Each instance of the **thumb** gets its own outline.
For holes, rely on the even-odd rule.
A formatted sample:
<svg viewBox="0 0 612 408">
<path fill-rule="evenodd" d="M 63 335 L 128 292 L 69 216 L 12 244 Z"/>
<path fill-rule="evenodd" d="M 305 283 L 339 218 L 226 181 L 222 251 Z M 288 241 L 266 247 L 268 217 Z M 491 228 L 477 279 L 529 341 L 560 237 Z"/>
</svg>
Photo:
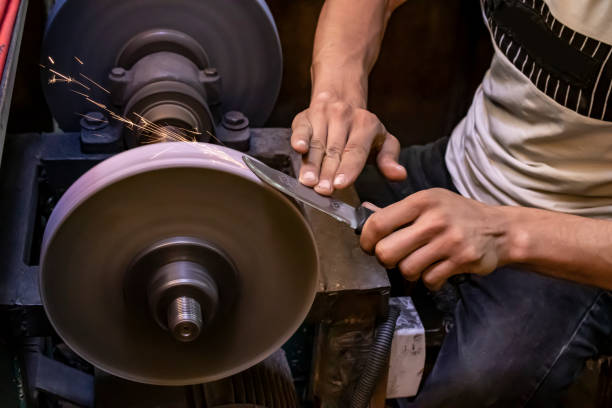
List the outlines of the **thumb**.
<svg viewBox="0 0 612 408">
<path fill-rule="evenodd" d="M 407 176 L 406 169 L 398 163 L 399 156 L 401 147 L 399 141 L 394 136 L 387 132 L 382 145 L 380 148 L 376 158 L 377 165 L 379 169 L 386 178 L 392 181 L 399 181 L 405 179 Z"/>
</svg>

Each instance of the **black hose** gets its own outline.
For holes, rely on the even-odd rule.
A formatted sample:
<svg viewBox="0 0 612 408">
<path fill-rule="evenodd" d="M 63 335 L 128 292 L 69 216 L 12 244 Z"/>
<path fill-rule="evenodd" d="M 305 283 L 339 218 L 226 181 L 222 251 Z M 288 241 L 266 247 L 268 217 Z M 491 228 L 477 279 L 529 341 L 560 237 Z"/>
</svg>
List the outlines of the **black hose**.
<svg viewBox="0 0 612 408">
<path fill-rule="evenodd" d="M 390 352 L 397 319 L 400 313 L 400 309 L 395 306 L 390 306 L 386 320 L 378 326 L 376 336 L 371 348 L 365 367 L 360 377 L 350 403 L 350 408 L 368 408 L 373 393 L 382 372 L 386 368 Z"/>
</svg>

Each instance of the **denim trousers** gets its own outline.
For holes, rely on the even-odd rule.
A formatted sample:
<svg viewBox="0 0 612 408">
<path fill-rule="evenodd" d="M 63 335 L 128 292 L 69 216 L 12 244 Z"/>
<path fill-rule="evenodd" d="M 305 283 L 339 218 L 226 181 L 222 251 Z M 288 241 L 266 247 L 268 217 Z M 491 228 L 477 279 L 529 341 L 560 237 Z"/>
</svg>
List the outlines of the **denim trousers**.
<svg viewBox="0 0 612 408">
<path fill-rule="evenodd" d="M 612 297 L 609 291 L 539 274 L 522 267 L 509 266 L 500 268 L 485 276 L 471 275 L 452 288 L 456 293 L 456 302 L 451 309 L 455 321 L 445 338 L 432 371 L 425 380 L 415 400 L 402 406 L 413 407 L 558 407 L 566 390 L 579 374 L 587 359 L 611 351 L 612 323 Z M 356 183 L 361 199 L 384 207 L 420 190 L 437 187 L 456 192 L 444 161 L 447 139 L 442 139 L 428 145 L 407 147 L 401 151 L 400 162 L 408 170 L 408 178 L 401 182 L 387 182 L 371 165 L 366 168 Z"/>
</svg>

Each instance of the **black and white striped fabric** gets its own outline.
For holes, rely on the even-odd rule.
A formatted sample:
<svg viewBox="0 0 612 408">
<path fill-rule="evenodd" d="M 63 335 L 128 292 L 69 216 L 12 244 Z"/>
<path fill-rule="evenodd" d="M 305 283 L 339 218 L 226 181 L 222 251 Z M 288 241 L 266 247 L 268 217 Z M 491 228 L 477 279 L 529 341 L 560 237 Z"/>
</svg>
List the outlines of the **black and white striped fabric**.
<svg viewBox="0 0 612 408">
<path fill-rule="evenodd" d="M 482 0 L 484 12 L 496 44 L 511 62 L 518 69 L 539 89 L 558 103 L 584 116 L 605 121 L 612 121 L 612 46 L 575 31 L 556 20 L 543 0 Z"/>
</svg>

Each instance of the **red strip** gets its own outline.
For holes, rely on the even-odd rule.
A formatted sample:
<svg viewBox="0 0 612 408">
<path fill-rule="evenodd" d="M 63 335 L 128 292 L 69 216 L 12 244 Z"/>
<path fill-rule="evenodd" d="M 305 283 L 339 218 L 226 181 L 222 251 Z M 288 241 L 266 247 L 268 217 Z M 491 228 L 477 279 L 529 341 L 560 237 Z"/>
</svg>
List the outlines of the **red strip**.
<svg viewBox="0 0 612 408">
<path fill-rule="evenodd" d="M 0 27 L 2 22 L 5 16 L 8 2 L 8 0 L 0 0 Z"/>
<path fill-rule="evenodd" d="M 0 0 L 0 9 L 3 14 L 2 22 L 0 26 L 0 78 L 2 78 L 7 55 L 9 48 L 15 22 L 16 17 L 21 0 L 8 0 L 8 8 L 6 0 Z"/>
</svg>

